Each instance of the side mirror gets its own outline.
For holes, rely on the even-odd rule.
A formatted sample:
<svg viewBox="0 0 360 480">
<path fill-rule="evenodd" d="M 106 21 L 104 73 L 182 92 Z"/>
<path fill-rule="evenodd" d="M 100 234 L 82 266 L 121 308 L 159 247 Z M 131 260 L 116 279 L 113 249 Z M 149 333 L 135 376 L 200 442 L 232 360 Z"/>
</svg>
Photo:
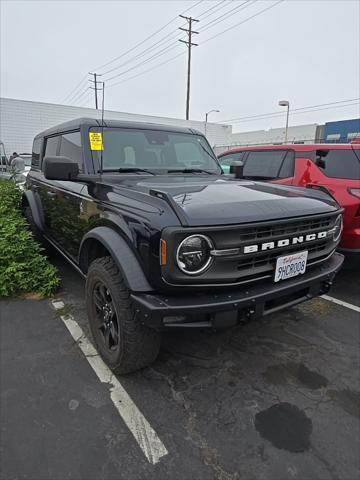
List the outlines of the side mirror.
<svg viewBox="0 0 360 480">
<path fill-rule="evenodd" d="M 67 157 L 58 156 L 54 157 L 44 157 L 43 169 L 44 175 L 46 179 L 52 180 L 67 181 L 71 180 L 78 175 L 79 171 L 78 164 Z"/>
<path fill-rule="evenodd" d="M 325 169 L 326 165 L 326 163 L 324 159 L 320 157 L 318 157 L 315 162 L 318 167 Z"/>
<path fill-rule="evenodd" d="M 317 166 L 321 168 L 325 168 L 326 166 L 325 158 L 329 152 L 330 151 L 326 150 L 325 150 L 320 149 L 316 150 L 316 157 L 315 162 Z"/>
<path fill-rule="evenodd" d="M 230 174 L 235 174 L 235 177 L 238 178 L 243 178 L 244 164 L 242 161 L 235 161 L 230 164 Z"/>
</svg>

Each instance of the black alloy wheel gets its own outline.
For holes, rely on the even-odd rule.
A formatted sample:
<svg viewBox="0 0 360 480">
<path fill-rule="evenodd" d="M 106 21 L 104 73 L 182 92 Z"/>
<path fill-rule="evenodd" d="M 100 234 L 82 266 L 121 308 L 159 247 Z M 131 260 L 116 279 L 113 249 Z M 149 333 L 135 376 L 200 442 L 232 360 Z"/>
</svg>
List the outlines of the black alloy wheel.
<svg viewBox="0 0 360 480">
<path fill-rule="evenodd" d="M 110 351 L 115 351 L 119 344 L 120 338 L 119 326 L 117 316 L 110 292 L 107 287 L 103 282 L 99 281 L 94 285 L 93 297 L 93 301 L 96 311 L 96 315 L 98 322 L 98 327 L 105 347 Z"/>
</svg>

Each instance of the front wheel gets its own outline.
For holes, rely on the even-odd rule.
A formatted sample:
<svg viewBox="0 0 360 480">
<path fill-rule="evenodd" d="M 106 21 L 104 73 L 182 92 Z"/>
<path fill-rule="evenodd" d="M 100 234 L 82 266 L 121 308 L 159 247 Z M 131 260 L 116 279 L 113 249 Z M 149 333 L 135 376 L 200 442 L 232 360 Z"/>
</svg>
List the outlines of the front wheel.
<svg viewBox="0 0 360 480">
<path fill-rule="evenodd" d="M 135 371 L 151 364 L 157 357 L 160 346 L 160 333 L 143 325 L 138 319 L 131 300 L 130 293 L 125 284 L 119 269 L 111 257 L 102 257 L 92 262 L 88 271 L 86 283 L 86 305 L 90 329 L 96 346 L 101 356 L 115 374 L 125 374 Z"/>
</svg>

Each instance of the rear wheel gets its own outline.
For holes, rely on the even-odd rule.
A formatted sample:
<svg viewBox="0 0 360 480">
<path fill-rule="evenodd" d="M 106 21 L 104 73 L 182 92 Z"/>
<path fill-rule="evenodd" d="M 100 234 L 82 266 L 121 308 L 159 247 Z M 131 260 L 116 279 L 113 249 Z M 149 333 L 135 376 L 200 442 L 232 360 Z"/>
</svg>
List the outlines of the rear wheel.
<svg viewBox="0 0 360 480">
<path fill-rule="evenodd" d="M 147 366 L 155 360 L 159 351 L 161 338 L 159 332 L 149 328 L 142 324 L 137 317 L 130 295 L 118 268 L 111 257 L 102 257 L 92 262 L 87 273 L 86 288 L 86 305 L 90 329 L 96 346 L 100 354 L 109 367 L 117 374 L 124 374 L 132 372 Z"/>
</svg>

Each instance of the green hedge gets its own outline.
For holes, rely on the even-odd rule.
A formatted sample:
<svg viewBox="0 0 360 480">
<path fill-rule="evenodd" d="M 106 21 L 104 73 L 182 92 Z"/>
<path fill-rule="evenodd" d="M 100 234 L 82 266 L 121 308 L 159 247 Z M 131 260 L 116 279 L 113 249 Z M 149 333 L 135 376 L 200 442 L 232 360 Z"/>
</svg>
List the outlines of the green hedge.
<svg viewBox="0 0 360 480">
<path fill-rule="evenodd" d="M 17 188 L 14 182 L 6 180 L 0 180 L 0 297 L 36 292 L 44 296 L 52 294 L 59 285 L 59 280 L 57 269 L 49 263 L 46 257 L 42 254 L 43 249 L 34 239 L 22 214 L 21 207 L 21 193 Z"/>
</svg>

